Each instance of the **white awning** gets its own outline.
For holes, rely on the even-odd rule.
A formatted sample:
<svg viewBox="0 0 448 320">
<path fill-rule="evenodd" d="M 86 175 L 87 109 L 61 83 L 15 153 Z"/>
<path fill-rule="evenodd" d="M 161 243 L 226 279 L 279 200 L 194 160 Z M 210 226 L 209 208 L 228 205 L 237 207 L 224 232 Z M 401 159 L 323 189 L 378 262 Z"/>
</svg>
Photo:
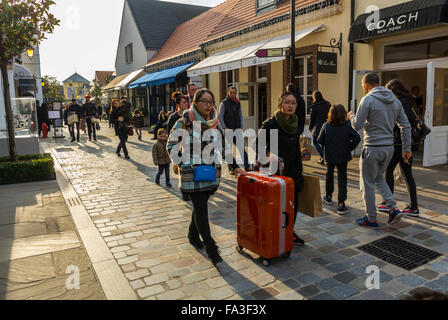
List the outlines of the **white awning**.
<svg viewBox="0 0 448 320">
<path fill-rule="evenodd" d="M 130 73 L 121 81 L 114 87 L 114 90 L 119 90 L 124 89 L 140 75 L 140 73 L 144 73 L 144 69 L 141 69 Z"/>
<path fill-rule="evenodd" d="M 209 57 L 187 70 L 188 77 L 196 76 L 238 69 L 242 67 L 246 67 L 259 65 L 278 61 L 285 60 L 285 56 L 280 57 L 260 58 L 255 55 L 257 51 L 261 49 L 282 48 L 286 48 L 290 46 L 290 34 L 280 36 L 241 47 L 221 52 Z M 320 25 L 296 32 L 296 42 L 313 32 L 325 30 L 325 25 Z"/>
<path fill-rule="evenodd" d="M 269 49 L 282 48 L 286 48 L 290 47 L 291 43 L 291 38 L 290 34 L 286 34 L 272 39 L 265 44 L 259 49 Z M 299 41 L 311 33 L 325 30 L 325 26 L 323 24 L 316 26 L 312 27 L 296 32 L 295 37 L 295 42 Z"/>
<path fill-rule="evenodd" d="M 25 66 L 18 64 L 14 64 L 13 67 L 14 78 L 15 80 L 20 79 L 33 79 L 33 75 L 30 70 L 28 70 Z"/>
</svg>

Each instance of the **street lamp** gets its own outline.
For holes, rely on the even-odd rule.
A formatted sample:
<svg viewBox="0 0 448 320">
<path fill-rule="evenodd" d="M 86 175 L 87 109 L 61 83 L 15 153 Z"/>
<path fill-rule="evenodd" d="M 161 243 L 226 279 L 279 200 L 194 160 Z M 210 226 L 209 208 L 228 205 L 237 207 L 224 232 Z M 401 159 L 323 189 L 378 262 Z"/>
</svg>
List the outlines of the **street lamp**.
<svg viewBox="0 0 448 320">
<path fill-rule="evenodd" d="M 31 61 L 34 55 L 34 50 L 33 48 L 29 48 L 28 50 L 27 48 L 27 52 L 26 50 L 28 56 Z"/>
</svg>

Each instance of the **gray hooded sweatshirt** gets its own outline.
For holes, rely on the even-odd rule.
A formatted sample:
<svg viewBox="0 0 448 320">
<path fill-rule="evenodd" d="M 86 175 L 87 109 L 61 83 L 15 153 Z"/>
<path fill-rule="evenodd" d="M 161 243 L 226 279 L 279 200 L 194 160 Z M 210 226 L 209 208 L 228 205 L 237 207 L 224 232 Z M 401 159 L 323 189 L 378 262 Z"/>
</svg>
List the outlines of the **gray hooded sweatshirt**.
<svg viewBox="0 0 448 320">
<path fill-rule="evenodd" d="M 394 146 L 394 128 L 397 123 L 400 130 L 403 148 L 403 152 L 407 152 L 411 151 L 411 127 L 401 103 L 392 92 L 384 87 L 380 86 L 375 88 L 361 100 L 357 113 L 351 117 L 352 127 L 358 131 L 364 128 L 364 147 L 385 146 Z"/>
</svg>

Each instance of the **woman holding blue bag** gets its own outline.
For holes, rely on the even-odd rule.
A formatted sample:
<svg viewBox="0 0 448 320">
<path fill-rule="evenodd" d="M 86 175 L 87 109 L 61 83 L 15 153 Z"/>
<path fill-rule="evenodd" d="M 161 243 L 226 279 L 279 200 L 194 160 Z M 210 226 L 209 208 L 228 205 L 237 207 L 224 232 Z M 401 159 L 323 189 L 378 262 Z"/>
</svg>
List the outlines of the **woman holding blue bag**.
<svg viewBox="0 0 448 320">
<path fill-rule="evenodd" d="M 176 122 L 170 135 L 167 147 L 170 154 L 175 146 L 179 144 L 184 138 L 189 139 L 190 147 L 190 155 L 184 155 L 184 160 L 179 165 L 181 181 L 180 186 L 181 191 L 185 198 L 190 199 L 193 205 L 192 220 L 189 229 L 188 237 L 189 241 L 195 248 L 200 249 L 205 248 L 208 255 L 214 265 L 222 261 L 216 243 L 212 237 L 208 217 L 208 200 L 217 190 L 219 186 L 222 166 L 218 164 L 206 165 L 202 156 L 202 152 L 206 147 L 215 142 L 216 137 L 212 137 L 206 141 L 202 141 L 202 137 L 205 131 L 210 129 L 216 130 L 222 139 L 221 154 L 224 159 L 230 156 L 233 160 L 233 155 L 225 155 L 226 149 L 232 154 L 232 148 L 226 148 L 225 147 L 225 136 L 223 131 L 219 124 L 218 113 L 215 107 L 215 101 L 213 93 L 209 90 L 204 88 L 196 92 L 193 101 L 192 106 L 183 112 L 183 117 Z M 246 174 L 245 170 L 241 168 L 232 161 L 230 165 L 234 171 L 235 177 Z M 194 148 L 192 143 L 198 139 L 201 140 L 201 154 L 193 154 Z M 193 134 L 197 134 L 193 129 L 194 122 L 199 122 L 201 127 L 200 137 L 196 135 L 193 140 Z M 198 158 L 200 165 L 193 165 L 193 158 Z M 184 136 L 174 133 L 183 129 Z M 179 150 L 179 157 L 183 151 Z M 212 154 L 211 159 L 216 155 Z"/>
</svg>

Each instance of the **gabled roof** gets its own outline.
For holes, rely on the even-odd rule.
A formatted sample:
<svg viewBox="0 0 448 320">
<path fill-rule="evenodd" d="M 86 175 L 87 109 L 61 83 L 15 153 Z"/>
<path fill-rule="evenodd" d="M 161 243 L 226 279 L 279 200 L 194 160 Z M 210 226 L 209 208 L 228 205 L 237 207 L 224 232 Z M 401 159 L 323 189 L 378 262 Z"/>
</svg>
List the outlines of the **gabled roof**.
<svg viewBox="0 0 448 320">
<path fill-rule="evenodd" d="M 100 87 L 103 86 L 104 82 L 106 78 L 107 77 L 112 78 L 114 71 L 96 71 L 95 74 L 95 79 L 97 79 Z"/>
<path fill-rule="evenodd" d="M 228 0 L 215 7 L 214 7 L 186 22 L 178 26 L 170 37 L 165 43 L 159 53 L 152 60 L 150 64 L 152 65 L 162 61 L 195 51 L 200 49 L 200 45 L 212 40 L 232 33 L 239 30 L 253 26 L 264 21 L 284 15 L 289 13 L 290 7 L 290 2 L 285 0 L 279 4 L 276 9 L 263 13 L 257 15 L 254 0 Z M 322 0 L 296 0 L 296 10 L 303 7 Z"/>
<path fill-rule="evenodd" d="M 160 49 L 178 25 L 196 16 L 209 9 L 209 7 L 191 5 L 153 0 L 127 0 L 144 43 L 147 49 Z"/>
<path fill-rule="evenodd" d="M 76 72 L 74 74 L 65 80 L 64 79 L 63 83 L 70 82 L 79 82 L 86 83 L 90 84 L 91 81 L 88 80 L 80 75 Z"/>
<path fill-rule="evenodd" d="M 103 88 L 101 88 L 105 91 L 111 90 L 115 88 L 116 84 L 117 85 L 131 73 L 126 73 L 128 74 L 121 75 L 116 77 Z"/>
<path fill-rule="evenodd" d="M 204 42 L 222 20 L 231 12 L 233 8 L 240 0 L 227 0 L 219 5 L 210 9 L 178 26 L 167 41 L 165 43 L 160 51 L 150 63 L 153 64 L 180 55 L 194 51 L 199 49 L 199 45 Z"/>
</svg>

